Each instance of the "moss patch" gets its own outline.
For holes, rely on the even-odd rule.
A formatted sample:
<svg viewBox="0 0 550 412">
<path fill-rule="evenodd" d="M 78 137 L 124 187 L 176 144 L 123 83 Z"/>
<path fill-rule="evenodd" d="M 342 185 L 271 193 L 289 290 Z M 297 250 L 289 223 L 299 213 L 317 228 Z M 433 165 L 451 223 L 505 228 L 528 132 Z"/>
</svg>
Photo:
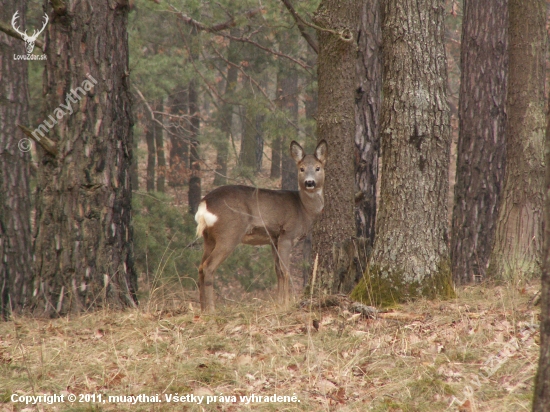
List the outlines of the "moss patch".
<svg viewBox="0 0 550 412">
<path fill-rule="evenodd" d="M 403 270 L 396 269 L 391 270 L 387 267 L 383 268 L 377 265 L 368 266 L 363 277 L 351 293 L 351 298 L 356 301 L 369 305 L 386 307 L 423 297 L 431 299 L 439 298 L 446 299 L 455 297 L 454 287 L 453 289 L 451 271 L 448 262 L 444 261 L 439 264 L 436 272 L 426 277 L 421 281 L 406 282 Z"/>
</svg>

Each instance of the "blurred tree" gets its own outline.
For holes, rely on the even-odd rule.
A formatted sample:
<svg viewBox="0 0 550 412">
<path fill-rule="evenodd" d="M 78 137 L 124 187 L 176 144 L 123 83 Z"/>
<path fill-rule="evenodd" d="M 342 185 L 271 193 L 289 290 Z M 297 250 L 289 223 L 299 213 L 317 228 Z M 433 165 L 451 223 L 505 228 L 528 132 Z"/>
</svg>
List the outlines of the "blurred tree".
<svg viewBox="0 0 550 412">
<path fill-rule="evenodd" d="M 47 60 L 44 81 L 45 104 L 42 118 L 52 126 L 47 136 L 56 146 L 50 148 L 42 137 L 38 150 L 39 164 L 37 176 L 35 256 L 35 276 L 27 289 L 35 315 L 57 316 L 85 311 L 99 307 L 136 306 L 137 277 L 134 271 L 133 244 L 131 221 L 131 190 L 129 174 L 133 145 L 131 101 L 129 82 L 127 22 L 128 4 L 120 1 L 115 9 L 106 1 L 95 2 L 92 8 L 88 2 L 71 1 L 55 2 L 53 10 L 49 1 L 44 1 L 44 8 L 50 17 L 45 39 Z M 72 113 L 64 112 L 60 104 L 72 105 Z"/>
<path fill-rule="evenodd" d="M 505 130 L 506 118 L 505 105 L 508 71 L 508 0 L 499 0 L 481 3 L 471 0 L 464 0 L 461 52 L 461 78 L 459 108 L 459 137 L 457 149 L 457 166 L 451 238 L 451 262 L 453 277 L 456 284 L 468 283 L 485 277 L 493 242 L 504 176 L 505 158 Z"/>
<path fill-rule="evenodd" d="M 178 85 L 173 91 L 168 103 L 171 116 L 169 118 L 167 127 L 171 144 L 169 155 L 169 166 L 168 175 L 169 185 L 173 187 L 180 187 L 185 184 L 189 167 L 188 122 L 188 100 L 187 89 Z"/>
<path fill-rule="evenodd" d="M 164 148 L 164 131 L 163 120 L 164 116 L 160 113 L 164 112 L 164 105 L 162 100 L 160 100 L 157 105 L 156 110 L 157 111 L 156 118 L 158 115 L 158 122 L 155 122 L 153 125 L 155 133 L 155 141 L 157 164 L 157 173 L 156 190 L 159 192 L 165 192 L 166 164 Z"/>
<path fill-rule="evenodd" d="M 506 166 L 504 186 L 496 229 L 494 246 L 491 254 L 488 276 L 505 279 L 519 279 L 540 275 L 541 269 L 543 192 L 544 170 L 545 86 L 545 53 L 547 45 L 546 18 L 546 4 L 544 0 L 509 0 L 509 69 L 507 107 L 508 121 L 506 131 Z"/>
<path fill-rule="evenodd" d="M 28 62 L 23 60 L 15 60 L 13 55 L 26 55 L 25 43 L 4 33 L 0 33 L 0 113 L 0 318 L 7 319 L 12 311 L 16 313 L 21 311 L 27 302 L 28 295 L 31 288 L 32 266 L 31 208 L 29 183 L 30 175 L 30 154 L 27 150 L 31 143 L 16 125 L 27 125 L 28 96 L 27 77 Z M 17 11 L 19 16 L 17 23 L 21 29 L 31 31 L 27 24 L 27 0 L 0 0 L 0 22 L 9 22 Z"/>
<path fill-rule="evenodd" d="M 389 304 L 421 296 L 432 297 L 440 295 L 448 296 L 453 293 L 449 263 L 447 205 L 450 144 L 450 122 L 447 101 L 447 73 L 444 38 L 444 10 L 442 2 L 427 0 L 412 0 L 404 2 L 396 0 L 383 0 L 384 79 L 381 133 L 382 167 L 380 205 L 376 223 L 376 238 L 368 276 L 362 280 L 351 296 L 377 304 Z"/>
</svg>

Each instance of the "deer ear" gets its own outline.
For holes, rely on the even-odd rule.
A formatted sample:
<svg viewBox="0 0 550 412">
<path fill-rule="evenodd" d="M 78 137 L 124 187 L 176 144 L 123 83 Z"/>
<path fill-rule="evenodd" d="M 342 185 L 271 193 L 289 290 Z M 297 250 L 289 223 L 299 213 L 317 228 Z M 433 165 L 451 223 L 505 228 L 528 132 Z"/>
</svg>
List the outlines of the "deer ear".
<svg viewBox="0 0 550 412">
<path fill-rule="evenodd" d="M 300 144 L 295 141 L 292 141 L 290 145 L 290 151 L 291 157 L 296 161 L 294 162 L 299 163 L 305 156 L 304 150 L 301 146 Z"/>
<path fill-rule="evenodd" d="M 323 141 L 319 142 L 315 150 L 315 157 L 325 166 L 327 159 L 327 154 L 328 146 L 326 140 L 321 140 Z"/>
</svg>

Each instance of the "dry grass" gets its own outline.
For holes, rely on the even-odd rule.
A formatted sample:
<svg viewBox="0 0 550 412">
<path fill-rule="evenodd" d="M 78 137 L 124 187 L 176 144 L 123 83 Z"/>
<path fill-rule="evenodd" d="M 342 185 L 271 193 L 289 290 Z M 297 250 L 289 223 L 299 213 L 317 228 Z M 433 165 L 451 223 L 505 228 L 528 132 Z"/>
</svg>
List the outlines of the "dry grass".
<svg viewBox="0 0 550 412">
<path fill-rule="evenodd" d="M 220 307 L 215 315 L 203 316 L 188 303 L 180 310 L 167 309 L 147 312 L 145 308 L 120 312 L 107 311 L 51 321 L 20 318 L 0 325 L 0 411 L 22 410 L 26 405 L 10 402 L 11 395 L 69 394 L 136 395 L 172 394 L 205 396 L 202 405 L 183 403 L 84 403 L 40 404 L 27 410 L 135 411 L 201 410 L 308 411 L 529 411 L 538 356 L 538 308 L 533 308 L 530 302 L 538 285 L 519 287 L 510 286 L 486 287 L 479 286 L 460 289 L 456 300 L 440 302 L 422 301 L 398 307 L 396 311 L 417 314 L 421 320 L 362 319 L 341 307 L 308 312 L 309 305 L 304 309 L 281 310 L 272 304 L 258 300 Z M 297 395 L 300 402 L 242 404 L 239 395 Z M 206 396 L 236 396 L 237 403 L 221 402 L 206 404 Z M 319 319 L 319 331 L 309 327 L 314 318 Z"/>
</svg>

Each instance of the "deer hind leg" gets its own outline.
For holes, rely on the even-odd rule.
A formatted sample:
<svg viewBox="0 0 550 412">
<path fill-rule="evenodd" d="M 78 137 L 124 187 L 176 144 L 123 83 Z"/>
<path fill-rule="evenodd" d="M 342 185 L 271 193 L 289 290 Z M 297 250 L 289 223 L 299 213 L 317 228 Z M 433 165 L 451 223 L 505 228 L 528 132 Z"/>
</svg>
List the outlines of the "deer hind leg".
<svg viewBox="0 0 550 412">
<path fill-rule="evenodd" d="M 228 233 L 218 237 L 215 240 L 207 235 L 205 238 L 205 246 L 202 263 L 199 268 L 199 286 L 201 310 L 207 312 L 214 312 L 214 293 L 213 288 L 214 272 L 219 266 L 231 253 L 240 242 L 242 234 Z"/>
<path fill-rule="evenodd" d="M 277 246 L 272 246 L 272 251 L 274 258 L 278 284 L 277 289 L 278 299 L 280 303 L 286 306 L 289 304 L 290 296 L 290 253 L 292 245 L 291 241 L 283 238 L 279 238 L 276 243 Z"/>
</svg>

